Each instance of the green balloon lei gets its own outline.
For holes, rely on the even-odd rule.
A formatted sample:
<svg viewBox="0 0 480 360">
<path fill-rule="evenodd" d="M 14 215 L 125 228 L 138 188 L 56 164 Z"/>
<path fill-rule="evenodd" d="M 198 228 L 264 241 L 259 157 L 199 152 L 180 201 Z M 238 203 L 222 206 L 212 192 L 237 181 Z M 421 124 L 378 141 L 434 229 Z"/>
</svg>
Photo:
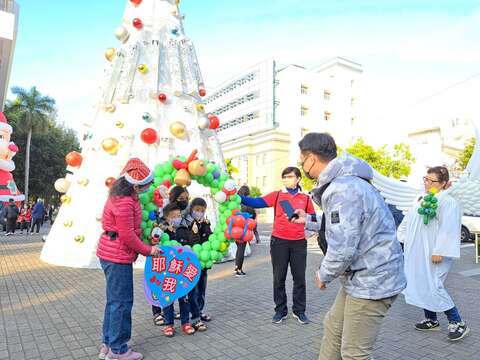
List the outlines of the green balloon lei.
<svg viewBox="0 0 480 360">
<path fill-rule="evenodd" d="M 421 205 L 419 209 L 418 210 L 418 214 L 422 216 L 423 216 L 423 221 L 425 225 L 428 225 L 429 221 L 437 216 L 438 212 L 437 213 L 438 207 L 438 198 L 435 196 L 436 192 L 435 190 L 431 190 L 423 197 Z"/>
</svg>

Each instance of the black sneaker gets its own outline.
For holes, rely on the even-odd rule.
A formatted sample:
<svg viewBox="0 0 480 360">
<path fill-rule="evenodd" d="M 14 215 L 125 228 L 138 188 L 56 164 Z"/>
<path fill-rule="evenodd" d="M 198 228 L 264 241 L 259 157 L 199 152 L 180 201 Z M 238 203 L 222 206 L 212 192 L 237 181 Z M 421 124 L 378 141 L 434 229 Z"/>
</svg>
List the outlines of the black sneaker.
<svg viewBox="0 0 480 360">
<path fill-rule="evenodd" d="M 451 341 L 457 341 L 462 339 L 469 334 L 470 330 L 470 328 L 466 326 L 464 322 L 459 322 L 461 323 L 450 323 L 448 326 L 449 332 L 448 339 Z"/>
<path fill-rule="evenodd" d="M 293 313 L 293 318 L 297 319 L 297 320 L 300 324 L 304 324 L 305 325 L 310 323 L 310 321 L 307 316 L 303 313 L 297 314 Z"/>
<path fill-rule="evenodd" d="M 416 330 L 423 331 L 437 331 L 440 329 L 440 325 L 438 321 L 434 321 L 429 319 L 426 319 L 421 322 L 416 324 L 415 327 Z"/>
<path fill-rule="evenodd" d="M 287 318 L 287 314 L 277 313 L 276 312 L 272 319 L 272 323 L 276 324 L 280 324 L 281 323 Z"/>
<path fill-rule="evenodd" d="M 239 270 L 235 270 L 235 273 L 234 273 L 236 277 L 241 277 L 242 275 L 240 271 Z"/>
</svg>

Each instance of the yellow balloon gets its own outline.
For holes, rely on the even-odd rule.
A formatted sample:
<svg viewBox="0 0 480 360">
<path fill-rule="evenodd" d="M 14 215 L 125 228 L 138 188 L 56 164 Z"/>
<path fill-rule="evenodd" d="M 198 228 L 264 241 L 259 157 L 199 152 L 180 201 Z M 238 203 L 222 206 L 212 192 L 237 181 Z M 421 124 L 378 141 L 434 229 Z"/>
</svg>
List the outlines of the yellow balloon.
<svg viewBox="0 0 480 360">
<path fill-rule="evenodd" d="M 115 138 L 108 138 L 102 141 L 102 146 L 103 150 L 112 155 L 116 154 L 118 152 L 120 144 L 119 143 Z"/>
<path fill-rule="evenodd" d="M 205 108 L 203 104 L 197 104 L 196 107 L 197 111 L 200 112 L 204 112 L 205 110 Z"/>
<path fill-rule="evenodd" d="M 140 73 L 145 74 L 148 72 L 148 67 L 144 64 L 142 64 L 138 66 L 138 69 Z"/>
<path fill-rule="evenodd" d="M 115 57 L 116 53 L 116 52 L 115 48 L 108 48 L 105 52 L 105 57 L 108 61 L 112 62 Z"/>
<path fill-rule="evenodd" d="M 184 123 L 183 123 L 179 121 L 172 123 L 170 126 L 170 131 L 172 134 L 174 136 L 180 139 L 184 138 L 185 137 L 187 133 L 187 129 Z"/>
<path fill-rule="evenodd" d="M 226 250 L 227 248 L 227 246 L 225 242 L 222 242 L 220 245 L 220 251 L 222 252 Z"/>
<path fill-rule="evenodd" d="M 71 196 L 66 195 L 62 195 L 64 196 L 61 196 L 60 201 L 61 199 L 62 204 L 70 204 L 72 199 L 71 200 Z"/>
</svg>

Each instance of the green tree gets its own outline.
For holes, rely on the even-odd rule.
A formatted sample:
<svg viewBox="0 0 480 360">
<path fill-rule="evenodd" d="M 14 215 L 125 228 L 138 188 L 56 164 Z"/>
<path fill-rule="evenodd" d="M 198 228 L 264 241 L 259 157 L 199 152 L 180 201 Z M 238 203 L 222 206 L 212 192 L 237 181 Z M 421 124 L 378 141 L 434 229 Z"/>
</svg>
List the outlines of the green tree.
<svg viewBox="0 0 480 360">
<path fill-rule="evenodd" d="M 386 145 L 377 149 L 365 143 L 362 139 L 358 139 L 356 143 L 346 149 L 347 152 L 366 161 L 368 163 L 376 170 L 380 172 L 381 174 L 398 179 L 408 176 L 411 171 L 411 167 L 415 160 L 411 153 L 409 146 L 406 144 L 395 144 L 393 147 L 393 154 L 388 151 Z"/>
<path fill-rule="evenodd" d="M 472 155 L 473 155 L 474 149 L 476 143 L 476 139 L 475 138 L 471 138 L 470 140 L 465 143 L 465 146 L 459 157 L 458 161 L 458 165 L 459 165 L 461 170 L 465 170 L 469 162 Z"/>
<path fill-rule="evenodd" d="M 25 196 L 28 200 L 29 194 L 30 155 L 32 143 L 32 135 L 35 133 L 41 133 L 47 130 L 53 119 L 55 111 L 55 100 L 47 96 L 43 96 L 34 86 L 29 90 L 19 87 L 12 87 L 12 93 L 17 96 L 13 101 L 7 104 L 7 113 L 16 123 L 19 128 L 26 134 L 25 155 L 24 188 Z"/>
<path fill-rule="evenodd" d="M 302 175 L 302 179 L 300 184 L 303 190 L 306 191 L 311 191 L 316 185 L 316 181 L 314 178 L 313 180 L 306 177 L 305 173 L 302 167 L 300 165 L 299 168 Z"/>
<path fill-rule="evenodd" d="M 232 164 L 232 159 L 226 159 L 226 162 L 227 172 L 232 178 L 233 176 L 233 174 L 235 174 L 239 172 L 239 169 Z"/>
<path fill-rule="evenodd" d="M 251 186 L 250 189 L 250 196 L 253 197 L 258 197 L 262 196 L 262 194 L 261 190 L 257 187 L 255 186 Z"/>
</svg>

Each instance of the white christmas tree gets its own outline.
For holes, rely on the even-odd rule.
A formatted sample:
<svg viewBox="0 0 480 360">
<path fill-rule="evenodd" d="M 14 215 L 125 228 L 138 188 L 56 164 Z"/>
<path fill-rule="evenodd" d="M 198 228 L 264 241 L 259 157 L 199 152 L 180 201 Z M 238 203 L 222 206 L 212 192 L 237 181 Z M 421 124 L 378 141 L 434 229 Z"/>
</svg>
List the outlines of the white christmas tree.
<svg viewBox="0 0 480 360">
<path fill-rule="evenodd" d="M 98 263 L 95 253 L 101 230 L 102 210 L 108 194 L 109 186 L 118 175 L 129 158 L 138 157 L 155 169 L 155 188 L 162 183 L 188 185 L 193 180 L 210 188 L 211 192 L 205 187 L 198 185 L 191 192 L 215 197 L 221 204 L 217 208 L 210 206 L 210 216 L 217 226 L 209 244 L 198 251 L 204 266 L 221 259 L 220 253 L 225 254 L 228 243 L 224 236 L 225 222 L 234 210 L 239 208 L 240 200 L 226 174 L 224 161 L 215 129 L 219 126 L 219 119 L 212 114 L 205 114 L 202 99 L 206 93 L 194 48 L 191 41 L 185 36 L 183 25 L 184 16 L 179 11 L 179 0 L 131 0 L 127 2 L 122 25 L 113 32 L 119 42 L 118 48 L 108 48 L 105 54 L 107 63 L 101 95 L 95 108 L 97 112 L 86 125 L 81 154 L 73 152 L 67 155 L 69 175 L 57 181 L 55 186 L 58 191 L 65 193 L 62 197 L 62 205 L 42 251 L 41 259 L 46 262 L 62 266 L 96 268 Z M 144 237 L 145 241 L 153 225 L 150 213 L 158 208 L 152 201 L 154 186 L 142 199 Z"/>
</svg>

